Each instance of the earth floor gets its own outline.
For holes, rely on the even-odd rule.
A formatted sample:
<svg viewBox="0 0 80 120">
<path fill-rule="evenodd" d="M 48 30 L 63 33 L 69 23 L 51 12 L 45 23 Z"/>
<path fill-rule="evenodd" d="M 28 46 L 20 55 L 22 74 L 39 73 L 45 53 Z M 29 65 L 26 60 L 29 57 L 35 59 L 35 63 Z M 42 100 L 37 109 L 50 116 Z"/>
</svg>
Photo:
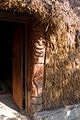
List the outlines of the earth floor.
<svg viewBox="0 0 80 120">
<path fill-rule="evenodd" d="M 0 120 L 30 120 L 30 119 L 27 115 L 26 113 L 25 115 L 25 111 L 22 111 L 22 113 L 13 101 L 11 95 L 7 94 L 3 94 L 1 95 L 0 96 Z"/>
</svg>

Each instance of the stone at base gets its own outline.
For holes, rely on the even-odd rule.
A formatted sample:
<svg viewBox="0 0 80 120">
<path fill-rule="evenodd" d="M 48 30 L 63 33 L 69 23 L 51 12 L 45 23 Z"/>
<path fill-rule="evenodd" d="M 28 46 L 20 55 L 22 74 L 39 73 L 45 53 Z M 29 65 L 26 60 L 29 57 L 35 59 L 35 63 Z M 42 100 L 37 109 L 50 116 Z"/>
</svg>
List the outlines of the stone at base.
<svg viewBox="0 0 80 120">
<path fill-rule="evenodd" d="M 42 109 L 42 104 L 38 105 L 35 104 L 34 106 L 32 103 L 31 107 L 32 105 L 32 113 L 35 113 L 36 110 L 39 111 Z"/>
<path fill-rule="evenodd" d="M 34 113 L 33 120 L 80 120 L 80 104 L 78 105 L 76 105 L 70 106 L 56 110 L 51 111 L 53 110 L 49 111 L 38 112 Z"/>
</svg>

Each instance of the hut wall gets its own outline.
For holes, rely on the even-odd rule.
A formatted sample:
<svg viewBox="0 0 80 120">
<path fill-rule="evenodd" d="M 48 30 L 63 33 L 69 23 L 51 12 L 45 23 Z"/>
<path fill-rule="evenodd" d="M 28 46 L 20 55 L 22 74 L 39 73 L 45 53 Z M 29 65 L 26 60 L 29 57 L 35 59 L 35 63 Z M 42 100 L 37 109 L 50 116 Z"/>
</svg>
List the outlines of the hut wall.
<svg viewBox="0 0 80 120">
<path fill-rule="evenodd" d="M 73 27 L 69 28 L 65 28 L 59 35 L 57 34 L 50 34 L 46 36 L 49 36 L 48 39 L 46 51 L 45 69 L 45 82 L 43 94 L 43 103 L 44 109 L 48 109 L 55 108 L 64 107 L 64 106 L 73 104 L 80 103 L 80 31 L 74 29 L 76 28 Z M 57 30 L 59 34 L 59 30 L 57 28 Z"/>
<path fill-rule="evenodd" d="M 31 101 L 32 111 L 37 111 L 42 109 L 42 102 L 41 104 L 41 108 L 38 104 L 38 102 L 35 105 L 35 101 L 44 101 L 43 102 L 43 108 L 45 109 L 50 108 L 55 108 L 80 102 L 80 51 L 80 0 L 30 0 L 23 0 L 9 0 L 5 2 L 6 1 L 0 2 L 0 6 L 1 10 L 9 10 L 13 11 L 13 15 L 16 11 L 23 13 L 28 13 L 30 14 L 39 21 L 41 21 L 44 25 L 43 27 L 40 23 L 36 23 L 33 27 L 33 34 L 34 32 L 33 39 L 33 49 L 34 53 L 33 58 L 33 64 L 31 68 L 33 73 L 31 77 L 32 77 L 32 84 L 31 97 L 30 95 Z M 45 40 L 44 35 L 45 37 L 44 33 L 45 31 L 47 43 L 46 48 L 45 68 L 45 72 L 44 69 L 44 57 L 45 56 L 41 57 L 41 52 L 45 53 L 45 50 L 40 51 L 39 48 L 38 48 L 40 44 L 39 42 L 40 40 L 44 41 Z M 40 86 L 41 90 L 41 96 L 44 96 L 40 99 L 42 100 L 38 99 L 40 94 L 37 92 L 37 88 L 39 88 Z M 35 78 L 41 71 L 42 78 L 39 79 Z M 43 83 L 43 79 L 45 83 L 44 86 L 43 90 L 42 92 Z M 39 54 L 39 56 L 35 57 L 36 54 Z M 45 30 L 43 30 L 43 29 L 45 25 Z M 35 106 L 38 105 L 38 108 Z M 36 46 L 37 43 L 38 47 Z"/>
</svg>

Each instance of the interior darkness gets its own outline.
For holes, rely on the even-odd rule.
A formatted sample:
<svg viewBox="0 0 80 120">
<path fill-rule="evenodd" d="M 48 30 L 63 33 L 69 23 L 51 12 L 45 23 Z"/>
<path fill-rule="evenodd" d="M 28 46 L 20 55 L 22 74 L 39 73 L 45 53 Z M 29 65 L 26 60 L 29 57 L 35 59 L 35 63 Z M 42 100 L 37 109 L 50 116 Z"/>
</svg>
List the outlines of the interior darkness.
<svg viewBox="0 0 80 120">
<path fill-rule="evenodd" d="M 12 41 L 14 40 L 12 40 L 14 28 L 15 27 L 14 23 L 0 21 L 0 93 L 5 92 L 6 93 L 7 92 L 11 92 L 12 88 Z"/>
</svg>

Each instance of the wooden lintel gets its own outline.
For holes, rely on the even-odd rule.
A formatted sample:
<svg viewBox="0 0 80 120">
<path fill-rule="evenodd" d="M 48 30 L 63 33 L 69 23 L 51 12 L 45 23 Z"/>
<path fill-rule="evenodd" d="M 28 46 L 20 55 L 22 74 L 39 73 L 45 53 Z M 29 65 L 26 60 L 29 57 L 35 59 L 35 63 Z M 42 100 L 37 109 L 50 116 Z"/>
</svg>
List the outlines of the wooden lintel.
<svg viewBox="0 0 80 120">
<path fill-rule="evenodd" d="M 23 23 L 27 23 L 31 21 L 32 17 L 26 14 L 27 15 L 24 15 L 19 13 L 6 11 L 0 11 L 0 21 L 3 21 L 1 20 L 11 22 Z"/>
</svg>

